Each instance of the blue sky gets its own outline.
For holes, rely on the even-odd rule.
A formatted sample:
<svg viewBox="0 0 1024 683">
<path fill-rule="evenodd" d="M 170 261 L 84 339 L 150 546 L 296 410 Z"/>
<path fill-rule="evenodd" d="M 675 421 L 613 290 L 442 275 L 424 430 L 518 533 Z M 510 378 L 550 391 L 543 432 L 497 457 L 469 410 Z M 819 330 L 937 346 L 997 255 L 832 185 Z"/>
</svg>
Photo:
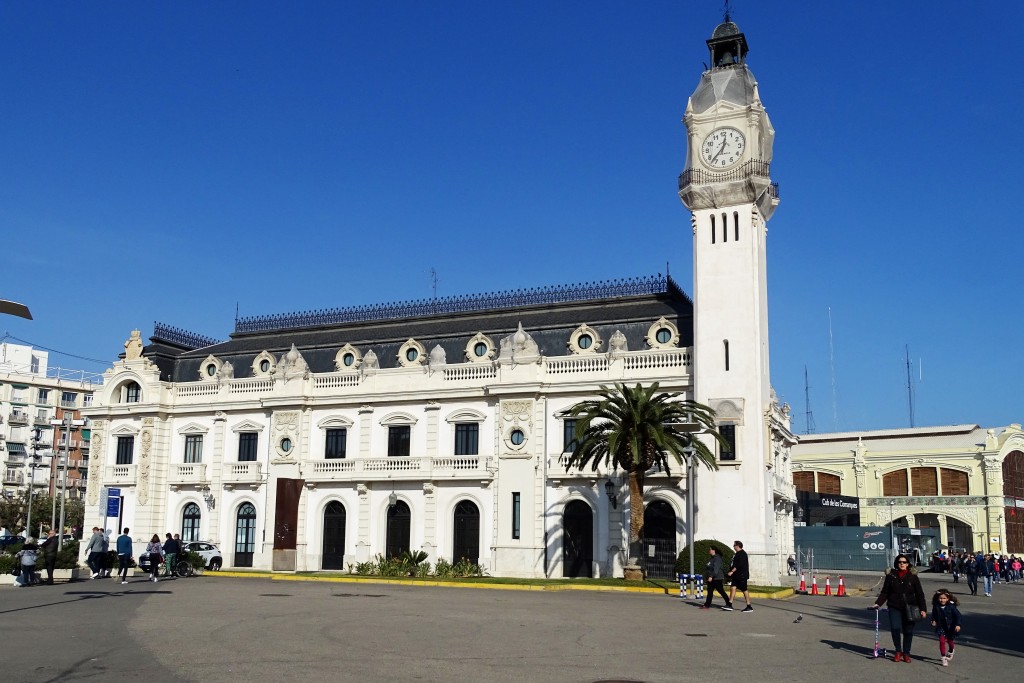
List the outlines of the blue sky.
<svg viewBox="0 0 1024 683">
<path fill-rule="evenodd" d="M 675 192 L 686 143 L 680 116 L 708 57 L 704 42 L 721 18 L 720 1 L 591 2 L 353 2 L 1 3 L 0 16 L 0 297 L 30 303 L 36 320 L 0 319 L 0 332 L 85 358 L 113 360 L 133 327 L 149 335 L 154 320 L 226 339 L 238 304 L 241 316 L 430 297 L 430 268 L 438 273 L 439 296 L 664 272 L 666 260 L 675 279 L 691 290 L 692 250 L 689 219 Z M 750 43 L 749 60 L 777 133 L 772 174 L 781 184 L 782 203 L 768 227 L 772 384 L 794 410 L 794 431 L 805 432 L 804 367 L 817 431 L 909 426 L 904 346 L 914 362 L 916 425 L 972 422 L 993 426 L 1024 420 L 1019 388 L 1024 358 L 1019 197 L 1023 186 L 1019 33 L 1024 17 L 1020 3 L 770 2 L 734 1 L 734 16 Z M 50 363 L 102 372 L 101 364 L 52 354 Z M 835 387 L 829 350 L 830 308 Z"/>
</svg>

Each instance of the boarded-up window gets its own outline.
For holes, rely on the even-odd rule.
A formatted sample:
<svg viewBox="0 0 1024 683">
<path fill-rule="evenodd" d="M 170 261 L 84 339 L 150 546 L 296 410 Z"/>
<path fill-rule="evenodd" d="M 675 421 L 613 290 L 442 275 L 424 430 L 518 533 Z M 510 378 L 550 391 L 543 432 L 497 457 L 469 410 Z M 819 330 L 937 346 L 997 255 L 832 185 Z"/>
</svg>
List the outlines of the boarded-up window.
<svg viewBox="0 0 1024 683">
<path fill-rule="evenodd" d="M 839 495 L 841 493 L 840 484 L 840 477 L 834 475 L 822 473 L 818 473 L 818 486 L 817 490 L 819 493 Z"/>
<path fill-rule="evenodd" d="M 883 496 L 908 496 L 908 482 L 906 470 L 899 470 L 883 475 Z"/>
<path fill-rule="evenodd" d="M 814 492 L 814 472 L 793 472 L 793 478 L 794 484 L 797 491 Z"/>
<path fill-rule="evenodd" d="M 965 472 L 944 468 L 940 468 L 941 477 L 942 495 L 950 496 L 955 495 L 968 495 L 968 476 Z"/>
<path fill-rule="evenodd" d="M 938 485 L 936 468 L 930 467 L 911 468 L 911 487 L 912 495 L 919 496 L 938 496 Z"/>
</svg>

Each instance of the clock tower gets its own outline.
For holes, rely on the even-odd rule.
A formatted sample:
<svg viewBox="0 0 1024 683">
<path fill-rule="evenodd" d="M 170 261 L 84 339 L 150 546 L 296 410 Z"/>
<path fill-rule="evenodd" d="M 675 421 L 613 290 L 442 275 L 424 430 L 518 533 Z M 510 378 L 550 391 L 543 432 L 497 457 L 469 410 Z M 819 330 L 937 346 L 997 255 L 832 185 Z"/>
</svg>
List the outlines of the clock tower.
<svg viewBox="0 0 1024 683">
<path fill-rule="evenodd" d="M 767 222 L 778 204 L 778 189 L 769 176 L 774 132 L 760 97 L 757 81 L 747 65 L 748 41 L 728 14 L 707 42 L 711 61 L 686 106 L 684 118 L 688 142 L 685 169 L 679 178 L 679 196 L 691 215 L 694 250 L 694 398 L 716 410 L 720 433 L 730 442 L 728 449 L 714 443 L 719 471 L 697 470 L 695 538 L 714 538 L 728 545 L 741 539 L 749 556 L 752 578 L 777 579 L 781 530 L 773 487 L 773 398 L 770 384 L 766 262 Z"/>
</svg>

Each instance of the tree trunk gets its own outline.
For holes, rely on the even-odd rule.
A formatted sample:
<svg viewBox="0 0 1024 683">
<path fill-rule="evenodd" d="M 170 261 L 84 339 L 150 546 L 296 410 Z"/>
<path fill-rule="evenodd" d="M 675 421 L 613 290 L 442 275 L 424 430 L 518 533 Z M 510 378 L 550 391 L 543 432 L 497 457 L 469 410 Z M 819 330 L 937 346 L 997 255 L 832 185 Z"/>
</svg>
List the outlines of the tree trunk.
<svg viewBox="0 0 1024 683">
<path fill-rule="evenodd" d="M 634 471 L 629 473 L 629 490 L 630 522 L 628 562 L 624 570 L 626 580 L 640 580 L 644 578 L 643 571 L 639 563 L 642 551 L 641 540 L 643 530 L 644 510 L 643 500 L 644 480 L 643 472 Z"/>
</svg>

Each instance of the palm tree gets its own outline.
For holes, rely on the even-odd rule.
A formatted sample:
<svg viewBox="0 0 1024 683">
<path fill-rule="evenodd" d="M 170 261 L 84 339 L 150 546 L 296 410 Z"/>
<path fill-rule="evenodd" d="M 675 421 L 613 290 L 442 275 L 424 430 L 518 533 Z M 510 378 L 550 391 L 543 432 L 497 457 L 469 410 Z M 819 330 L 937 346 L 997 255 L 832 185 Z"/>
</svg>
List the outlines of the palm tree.
<svg viewBox="0 0 1024 683">
<path fill-rule="evenodd" d="M 576 445 L 566 463 L 566 468 L 575 466 L 582 469 L 589 464 L 594 471 L 602 464 L 628 472 L 630 521 L 629 562 L 626 568 L 626 578 L 644 578 L 639 565 L 644 514 L 643 496 L 645 473 L 657 466 L 670 474 L 671 461 L 682 465 L 687 448 L 693 447 L 692 457 L 712 470 L 718 469 L 714 454 L 703 441 L 694 438 L 693 432 L 702 432 L 727 445 L 715 428 L 715 412 L 707 406 L 691 400 L 677 400 L 681 393 L 656 393 L 660 384 L 656 383 L 645 389 L 639 383 L 632 389 L 623 384 L 617 384 L 611 389 L 601 385 L 597 400 L 582 401 L 571 408 L 567 413 L 576 419 Z"/>
</svg>

